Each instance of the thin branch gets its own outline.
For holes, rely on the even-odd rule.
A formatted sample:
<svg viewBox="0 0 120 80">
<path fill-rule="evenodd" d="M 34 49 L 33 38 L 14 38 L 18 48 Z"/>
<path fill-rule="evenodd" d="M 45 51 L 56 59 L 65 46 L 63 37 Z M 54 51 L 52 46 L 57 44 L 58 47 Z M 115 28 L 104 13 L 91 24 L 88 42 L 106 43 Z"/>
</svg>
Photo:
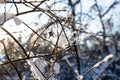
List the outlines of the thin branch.
<svg viewBox="0 0 120 80">
<path fill-rule="evenodd" d="M 106 39 L 106 31 L 103 20 L 102 19 L 101 11 L 100 10 L 98 5 L 97 0 L 95 0 L 95 5 L 98 11 L 98 15 L 102 26 L 103 32 L 103 47 L 105 47 Z"/>
<path fill-rule="evenodd" d="M 28 58 L 24 58 L 16 60 L 10 61 L 13 62 L 18 62 L 24 60 L 31 59 L 32 58 L 41 57 L 50 56 L 52 54 L 48 53 L 44 53 L 42 54 L 38 54 L 40 55 L 30 57 Z M 4 63 L 0 64 L 0 66 L 11 63 L 9 62 L 2 62 Z"/>
<path fill-rule="evenodd" d="M 50 65 L 53 66 L 56 60 L 57 56 L 56 51 L 57 53 L 56 49 L 57 51 L 57 47 L 59 40 L 59 39 L 61 35 L 62 31 L 61 31 L 57 38 L 57 39 L 56 43 L 52 52 L 53 60 L 54 62 Z"/>
<path fill-rule="evenodd" d="M 29 1 L 23 0 L 25 1 L 21 0 L 23 1 L 13 1 L 15 2 L 11 1 L 5 1 L 5 3 L 13 3 L 17 4 L 28 3 L 36 3 L 45 1 L 49 1 L 50 0 L 46 0 L 40 1 L 41 0 L 37 1 L 38 0 Z"/>
<path fill-rule="evenodd" d="M 5 54 L 9 62 L 14 68 L 15 69 L 20 80 L 22 80 L 22 78 L 20 74 L 20 73 L 17 68 L 14 64 L 9 57 L 7 53 L 8 53 L 6 47 L 6 46 L 2 40 L 1 42 L 4 48 Z"/>
<path fill-rule="evenodd" d="M 19 11 L 17 5 L 14 0 L 12 0 L 14 5 L 15 5 L 16 11 L 18 15 Z"/>
<path fill-rule="evenodd" d="M 2 68 L 6 71 L 4 72 L 8 72 L 7 73 L 11 79 L 12 80 L 13 80 L 12 76 L 10 75 L 8 71 L 3 64 Z"/>
<path fill-rule="evenodd" d="M 109 7 L 102 15 L 101 13 L 101 17 L 104 17 L 114 6 L 118 4 L 118 2 L 114 1 Z"/>
<path fill-rule="evenodd" d="M 46 78 L 47 78 L 45 74 L 40 70 L 38 66 L 34 63 L 35 66 L 45 79 Z"/>
<path fill-rule="evenodd" d="M 1 72 L 0 75 L 1 80 L 7 80 L 7 79 Z"/>
<path fill-rule="evenodd" d="M 20 46 L 27 58 L 29 58 L 29 56 L 27 54 L 25 49 L 24 48 L 14 36 L 8 31 L 4 28 L 2 27 L 0 27 L 3 31 L 4 31 L 11 37 L 12 37 L 13 40 Z"/>
</svg>

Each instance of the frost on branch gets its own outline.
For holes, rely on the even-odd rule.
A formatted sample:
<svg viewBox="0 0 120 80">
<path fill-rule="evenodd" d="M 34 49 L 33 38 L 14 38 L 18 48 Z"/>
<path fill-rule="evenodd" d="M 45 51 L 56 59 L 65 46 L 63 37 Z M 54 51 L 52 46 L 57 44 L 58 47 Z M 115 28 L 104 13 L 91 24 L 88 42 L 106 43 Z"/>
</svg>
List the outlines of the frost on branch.
<svg viewBox="0 0 120 80">
<path fill-rule="evenodd" d="M 92 80 L 99 80 L 106 79 L 110 79 L 115 78 L 115 80 L 118 79 L 120 79 L 118 76 L 120 75 L 118 75 L 119 73 L 120 72 L 115 72 L 116 71 L 118 70 L 119 71 L 120 70 L 119 66 L 120 68 L 120 65 L 115 63 L 118 62 L 119 62 L 120 58 L 120 54 L 119 56 L 117 56 L 113 54 L 110 54 L 108 55 L 102 60 L 97 63 L 92 67 L 90 71 L 93 72 L 92 78 L 94 79 Z M 114 71 L 114 67 L 115 69 L 115 71 Z"/>
<path fill-rule="evenodd" d="M 59 63 L 55 62 L 53 66 L 53 68 L 51 68 L 53 70 L 50 70 L 50 66 L 49 65 L 47 61 L 45 59 L 41 58 L 35 58 L 27 60 L 27 62 L 30 66 L 31 68 L 30 69 L 32 73 L 34 76 L 35 77 L 40 80 L 43 80 L 47 78 L 50 80 L 54 80 L 55 79 L 54 75 L 55 77 L 55 74 L 59 74 L 60 72 L 60 67 Z"/>
</svg>

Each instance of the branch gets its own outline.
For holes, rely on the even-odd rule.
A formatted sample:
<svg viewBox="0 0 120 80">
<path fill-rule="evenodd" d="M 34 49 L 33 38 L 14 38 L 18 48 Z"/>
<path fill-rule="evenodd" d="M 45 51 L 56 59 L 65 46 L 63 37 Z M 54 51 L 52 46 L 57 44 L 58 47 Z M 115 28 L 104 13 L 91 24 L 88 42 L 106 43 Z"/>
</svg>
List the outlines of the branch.
<svg viewBox="0 0 120 80">
<path fill-rule="evenodd" d="M 104 17 L 115 5 L 119 3 L 115 1 L 109 6 L 109 7 L 102 15 L 101 13 L 101 17 Z"/>
<path fill-rule="evenodd" d="M 8 31 L 4 28 L 2 27 L 0 27 L 3 31 L 4 31 L 11 37 L 12 37 L 13 40 L 20 46 L 27 58 L 29 58 L 29 56 L 27 54 L 25 49 L 24 48 L 14 36 Z"/>
<path fill-rule="evenodd" d="M 9 57 L 7 53 L 8 53 L 5 45 L 3 41 L 1 41 L 2 44 L 4 48 L 5 54 L 9 62 L 10 64 L 11 62 L 11 64 L 14 68 L 15 69 L 20 80 L 22 80 L 22 78 L 20 74 L 20 73 L 17 68 L 14 64 Z"/>
</svg>

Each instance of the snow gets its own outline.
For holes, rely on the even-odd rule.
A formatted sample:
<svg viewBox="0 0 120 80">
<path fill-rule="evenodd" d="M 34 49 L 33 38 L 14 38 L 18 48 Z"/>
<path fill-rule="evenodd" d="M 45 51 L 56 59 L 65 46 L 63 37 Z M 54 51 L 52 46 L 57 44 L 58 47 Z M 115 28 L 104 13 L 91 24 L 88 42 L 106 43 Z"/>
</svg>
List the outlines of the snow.
<svg viewBox="0 0 120 80">
<path fill-rule="evenodd" d="M 102 61 L 100 61 L 93 66 L 93 67 L 97 67 L 101 65 L 101 64 L 110 60 L 110 59 L 114 57 L 114 55 L 113 54 L 109 54 L 111 55 L 107 55 Z M 106 64 L 107 64 L 107 63 L 106 62 Z"/>
<path fill-rule="evenodd" d="M 63 48 L 64 50 L 67 46 L 68 42 L 66 37 L 64 33 L 62 32 L 59 39 L 58 44 L 58 46 Z"/>
<path fill-rule="evenodd" d="M 55 63 L 53 68 L 56 73 L 56 74 L 60 73 L 60 64 L 56 62 Z"/>
<path fill-rule="evenodd" d="M 13 19 L 15 15 L 11 13 L 8 13 L 4 14 L 0 14 L 0 24 L 2 24 L 11 19 Z"/>
<path fill-rule="evenodd" d="M 20 25 L 22 22 L 20 19 L 15 16 L 16 15 L 11 13 L 8 13 L 4 14 L 0 14 L 0 24 L 3 24 L 7 21 L 11 19 L 14 19 L 14 22 L 17 24 L 15 25 Z"/>
<path fill-rule="evenodd" d="M 30 68 L 32 72 L 35 76 L 36 77 L 38 78 L 36 79 L 42 80 L 46 79 L 45 78 L 42 74 L 42 73 L 45 74 L 45 75 L 47 78 L 48 76 L 46 76 L 46 66 L 47 68 L 48 66 L 48 62 L 46 61 L 42 58 L 34 58 L 32 59 L 28 59 L 27 62 L 29 64 L 31 68 Z M 53 64 L 53 69 L 55 74 L 59 74 L 60 72 L 60 67 L 59 63 L 55 62 L 54 66 Z M 56 80 L 53 74 L 50 78 L 49 76 L 49 78 L 49 80 Z M 50 72 L 49 75 L 53 73 L 51 72 Z"/>
<path fill-rule="evenodd" d="M 43 73 L 45 70 L 44 68 L 46 65 L 45 61 L 41 59 L 37 58 L 33 59 L 27 60 L 28 64 L 31 66 L 31 70 L 36 77 L 40 80 L 44 80 L 45 79 L 43 75 L 41 73 L 37 68 L 38 67 L 41 71 L 42 70 Z M 36 62 L 34 61 L 39 60 Z M 37 67 L 36 67 L 36 66 L 37 66 Z"/>
</svg>

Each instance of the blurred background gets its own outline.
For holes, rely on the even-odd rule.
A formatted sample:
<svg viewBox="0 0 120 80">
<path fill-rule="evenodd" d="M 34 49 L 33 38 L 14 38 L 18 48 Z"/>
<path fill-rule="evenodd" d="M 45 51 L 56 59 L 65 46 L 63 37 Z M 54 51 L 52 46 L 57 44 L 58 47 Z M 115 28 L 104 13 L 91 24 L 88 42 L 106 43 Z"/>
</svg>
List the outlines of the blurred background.
<svg viewBox="0 0 120 80">
<path fill-rule="evenodd" d="M 119 63 L 120 57 L 120 30 L 119 32 L 120 26 L 120 0 L 80 0 L 1 0 L 0 3 L 0 80 L 120 80 L 120 61 Z"/>
</svg>

